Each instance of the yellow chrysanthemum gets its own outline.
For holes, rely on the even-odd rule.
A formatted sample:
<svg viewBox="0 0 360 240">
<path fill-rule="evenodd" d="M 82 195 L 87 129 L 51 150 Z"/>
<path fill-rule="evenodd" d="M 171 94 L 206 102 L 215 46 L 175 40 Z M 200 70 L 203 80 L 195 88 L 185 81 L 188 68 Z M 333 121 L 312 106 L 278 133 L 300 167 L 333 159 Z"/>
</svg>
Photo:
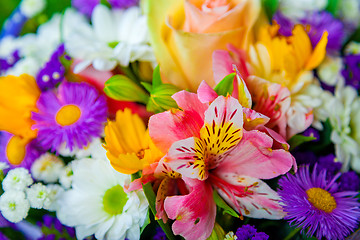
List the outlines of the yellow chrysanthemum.
<svg viewBox="0 0 360 240">
<path fill-rule="evenodd" d="M 293 30 L 291 36 L 287 37 L 278 34 L 279 25 L 275 24 L 273 25 L 269 25 L 260 29 L 257 43 L 249 49 L 251 65 L 254 69 L 256 75 L 272 82 L 278 83 L 286 87 L 291 91 L 305 84 L 307 80 L 312 80 L 312 78 L 307 79 L 304 75 L 306 72 L 315 68 L 321 63 L 325 56 L 326 52 L 327 39 L 328 33 L 324 32 L 320 40 L 317 45 L 313 47 L 305 28 L 301 25 L 296 25 Z"/>
<path fill-rule="evenodd" d="M 35 77 L 25 74 L 18 77 L 12 76 L 0 77 L 0 129 L 25 138 L 35 138 L 38 133 L 30 128 L 34 123 L 31 119 L 31 112 L 37 112 L 36 104 L 41 92 L 36 83 Z"/>
<path fill-rule="evenodd" d="M 125 174 L 131 174 L 143 169 L 143 168 L 148 166 L 152 163 L 159 160 L 163 155 L 160 150 L 158 150 L 151 140 L 148 132 L 146 129 L 145 125 L 139 116 L 131 113 L 131 110 L 127 109 L 123 111 L 118 111 L 116 114 L 116 121 L 109 121 L 105 129 L 105 140 L 106 144 L 105 147 L 107 151 L 107 155 L 113 167 L 118 171 Z"/>
</svg>

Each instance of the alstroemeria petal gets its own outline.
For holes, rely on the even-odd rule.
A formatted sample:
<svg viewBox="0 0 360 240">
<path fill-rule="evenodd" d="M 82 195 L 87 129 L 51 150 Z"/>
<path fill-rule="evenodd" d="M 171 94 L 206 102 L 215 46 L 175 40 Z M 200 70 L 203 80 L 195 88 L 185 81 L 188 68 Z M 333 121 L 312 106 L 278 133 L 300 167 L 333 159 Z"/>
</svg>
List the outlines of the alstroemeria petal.
<svg viewBox="0 0 360 240">
<path fill-rule="evenodd" d="M 293 158 L 290 153 L 282 149 L 276 150 L 272 150 L 273 143 L 273 139 L 266 134 L 255 130 L 251 131 L 244 131 L 243 137 L 239 144 L 229 153 L 227 157 L 216 170 L 217 173 L 231 173 L 239 175 L 245 175 L 257 178 L 268 179 L 284 174 L 290 170 L 293 165 Z"/>
<path fill-rule="evenodd" d="M 178 234 L 189 240 L 206 240 L 210 235 L 214 226 L 216 213 L 216 206 L 212 196 L 212 189 L 211 185 L 201 181 L 184 178 L 184 180 L 189 187 L 190 185 L 190 192 L 188 195 L 167 197 L 164 204 L 165 210 L 169 218 L 177 220 L 173 223 L 172 228 L 174 234 Z"/>
</svg>

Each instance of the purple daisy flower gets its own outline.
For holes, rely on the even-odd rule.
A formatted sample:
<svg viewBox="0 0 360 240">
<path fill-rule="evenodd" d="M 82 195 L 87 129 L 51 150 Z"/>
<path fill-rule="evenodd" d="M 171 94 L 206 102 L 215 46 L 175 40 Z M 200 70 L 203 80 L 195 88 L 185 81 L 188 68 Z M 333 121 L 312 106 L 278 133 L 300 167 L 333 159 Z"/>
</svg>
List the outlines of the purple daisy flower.
<svg viewBox="0 0 360 240">
<path fill-rule="evenodd" d="M 63 82 L 56 91 L 51 91 L 43 92 L 40 96 L 37 103 L 38 113 L 33 113 L 32 118 L 35 122 L 33 128 L 38 130 L 38 140 L 41 146 L 45 149 L 49 149 L 55 151 L 59 148 L 61 144 L 66 143 L 66 147 L 71 150 L 75 147 L 81 148 L 88 145 L 93 137 L 98 137 L 102 134 L 105 121 L 107 117 L 107 108 L 105 96 L 99 94 L 95 88 L 85 83 L 79 83 Z"/>
<path fill-rule="evenodd" d="M 340 184 L 339 189 L 342 191 L 359 191 L 360 187 L 360 179 L 358 175 L 354 171 L 350 171 L 342 174 L 339 180 L 340 182 Z"/>
<path fill-rule="evenodd" d="M 28 140 L 23 139 L 10 133 L 1 130 L 0 135 L 0 161 L 9 164 L 10 169 L 19 167 L 23 167 L 30 170 L 33 162 L 40 156 L 42 152 L 38 147 L 35 141 L 31 141 L 30 143 L 27 143 Z"/>
<path fill-rule="evenodd" d="M 308 166 L 304 167 L 300 167 L 298 172 L 294 175 L 288 174 L 280 179 L 278 183 L 280 187 L 278 192 L 281 198 L 284 210 L 287 214 L 284 219 L 289 220 L 290 223 L 302 228 L 302 233 L 307 229 L 307 235 L 315 235 L 319 240 L 323 237 L 330 239 L 343 239 L 348 235 L 356 228 L 360 214 L 360 204 L 357 200 L 356 196 L 359 192 L 349 191 L 342 192 L 338 191 L 338 184 L 334 182 L 341 174 L 337 174 L 332 180 L 326 180 L 326 170 L 318 172 L 316 164 L 311 174 Z"/>
</svg>

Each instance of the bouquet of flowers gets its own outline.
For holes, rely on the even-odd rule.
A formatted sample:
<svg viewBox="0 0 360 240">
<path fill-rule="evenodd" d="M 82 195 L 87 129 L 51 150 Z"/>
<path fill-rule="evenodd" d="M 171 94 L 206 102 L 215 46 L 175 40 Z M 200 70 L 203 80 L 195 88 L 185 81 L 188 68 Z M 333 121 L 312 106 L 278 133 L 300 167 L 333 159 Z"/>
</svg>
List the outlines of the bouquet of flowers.
<svg viewBox="0 0 360 240">
<path fill-rule="evenodd" d="M 359 239 L 360 139 L 360 1 L 354 0 L 47 0 L 1 1 L 0 66 L 0 239 L 93 239 L 120 240 L 127 239 L 252 240 Z"/>
</svg>

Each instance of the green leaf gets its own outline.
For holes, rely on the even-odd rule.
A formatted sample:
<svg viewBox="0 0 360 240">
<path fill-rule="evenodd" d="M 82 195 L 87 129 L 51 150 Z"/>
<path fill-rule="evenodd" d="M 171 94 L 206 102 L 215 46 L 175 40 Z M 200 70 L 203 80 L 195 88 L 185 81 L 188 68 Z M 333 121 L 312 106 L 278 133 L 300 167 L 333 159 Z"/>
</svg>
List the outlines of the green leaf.
<svg viewBox="0 0 360 240">
<path fill-rule="evenodd" d="M 176 108 L 178 107 L 175 101 L 171 96 L 175 93 L 179 91 L 179 88 L 171 84 L 162 84 L 158 86 L 157 87 L 153 86 L 147 106 L 147 110 L 152 112 L 157 113 L 169 110 L 169 109 Z"/>
<path fill-rule="evenodd" d="M 215 223 L 215 224 L 211 234 L 209 238 L 206 239 L 208 240 L 223 240 L 225 235 L 225 232 L 221 226 L 216 222 Z"/>
<path fill-rule="evenodd" d="M 154 69 L 153 73 L 153 77 L 152 82 L 153 87 L 157 87 L 161 85 L 162 83 L 160 72 L 160 70 L 159 65 Z"/>
<path fill-rule="evenodd" d="M 141 84 L 149 93 L 152 92 L 152 85 L 150 83 L 146 82 L 141 82 Z"/>
<path fill-rule="evenodd" d="M 288 140 L 289 146 L 290 144 L 290 149 L 288 150 L 292 151 L 294 149 L 298 146 L 306 142 L 308 142 L 316 140 L 316 138 L 315 137 L 300 135 L 302 134 L 298 134 L 296 135 L 295 135 Z"/>
<path fill-rule="evenodd" d="M 224 210 L 223 213 L 223 214 L 227 213 L 232 216 L 238 218 L 240 217 L 238 213 L 234 210 L 221 198 L 217 192 L 218 191 L 213 191 L 213 197 L 216 204 L 216 205 Z"/>
<path fill-rule="evenodd" d="M 225 96 L 225 97 L 229 94 L 231 95 L 233 91 L 233 86 L 234 78 L 236 74 L 235 73 L 231 73 L 222 79 L 221 82 L 218 83 L 214 89 L 217 94 L 220 95 Z"/>
<path fill-rule="evenodd" d="M 148 201 L 149 205 L 150 208 L 154 216 L 156 216 L 156 210 L 155 206 L 156 198 L 154 191 L 153 191 L 151 183 L 150 182 L 144 185 L 143 186 L 143 190 L 146 197 Z M 157 220 L 157 221 L 165 233 L 168 239 L 173 240 L 175 240 L 175 237 L 168 223 L 165 224 L 161 219 Z"/>
<path fill-rule="evenodd" d="M 269 20 L 271 21 L 273 16 L 277 10 L 278 9 L 279 1 L 277 0 L 262 0 L 264 8 Z"/>
<path fill-rule="evenodd" d="M 115 99 L 116 100 L 125 101 L 140 102 L 145 104 L 147 103 L 149 98 L 148 94 L 143 88 L 127 77 L 123 75 L 115 75 L 106 81 L 104 89 L 105 94 L 111 98 Z"/>
<path fill-rule="evenodd" d="M 100 0 L 100 4 L 104 5 L 111 9 L 111 4 L 106 0 Z"/>
<path fill-rule="evenodd" d="M 328 4 L 325 10 L 329 12 L 334 16 L 335 16 L 338 8 L 338 0 L 328 0 Z"/>
</svg>

